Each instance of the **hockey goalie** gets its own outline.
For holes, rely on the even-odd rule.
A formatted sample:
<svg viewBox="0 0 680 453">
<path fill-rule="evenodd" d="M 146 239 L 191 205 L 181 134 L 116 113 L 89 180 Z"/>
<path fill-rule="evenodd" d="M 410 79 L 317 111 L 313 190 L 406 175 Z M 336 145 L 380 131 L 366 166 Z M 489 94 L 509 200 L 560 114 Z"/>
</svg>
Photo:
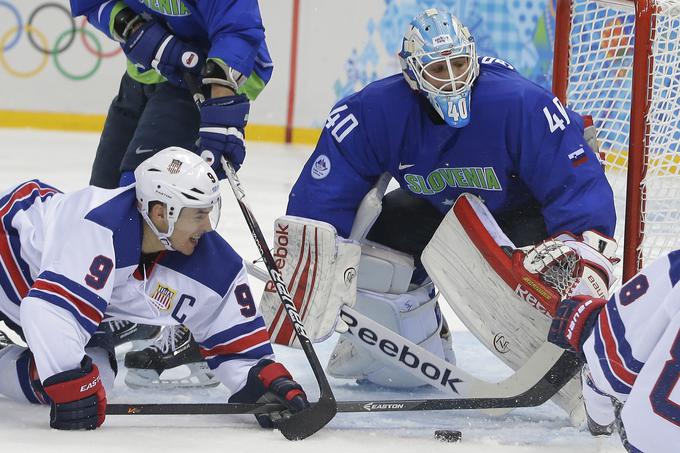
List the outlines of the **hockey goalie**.
<svg viewBox="0 0 680 453">
<path fill-rule="evenodd" d="M 405 34 L 399 58 L 403 72 L 374 82 L 333 106 L 315 149 L 291 191 L 286 215 L 276 222 L 275 253 L 310 335 L 321 341 L 335 330 L 343 331 L 328 364 L 329 374 L 401 389 L 430 384 L 454 396 L 472 396 L 485 384 L 457 368 L 450 333 L 439 306 L 444 300 L 481 342 L 512 368 L 523 371 L 543 347 L 550 322 L 550 307 L 566 296 L 585 294 L 606 297 L 613 281 L 615 213 L 612 190 L 607 181 L 591 134 L 582 117 L 565 107 L 552 94 L 521 77 L 510 64 L 497 58 L 477 56 L 474 39 L 453 14 L 430 8 L 414 18 Z M 274 342 L 295 344 L 275 294 L 268 287 L 260 304 Z M 585 421 L 579 375 L 554 397 L 576 425 Z M 588 403 L 595 433 L 606 432 L 613 418 L 607 398 L 602 411 Z M 472 230 L 458 219 L 458 210 L 475 221 Z M 383 197 L 389 177 L 400 186 Z M 480 241 L 477 234 L 492 239 Z"/>
<path fill-rule="evenodd" d="M 492 386 L 457 367 L 451 340 L 445 320 L 440 311 L 435 286 L 442 292 L 458 317 L 483 344 L 507 365 L 531 373 L 527 362 L 545 343 L 552 315 L 559 301 L 571 295 L 596 294 L 606 297 L 607 282 L 611 275 L 611 262 L 599 250 L 612 257 L 615 245 L 611 239 L 589 231 L 579 238 L 565 234 L 533 246 L 518 248 L 510 241 L 478 198 L 464 193 L 444 218 L 421 255 L 423 269 L 429 277 L 420 284 L 412 283 L 400 287 L 400 282 L 411 282 L 417 270 L 412 257 L 364 238 L 357 243 L 340 238 L 331 225 L 286 215 L 276 221 L 276 242 L 287 246 L 274 247 L 279 256 L 286 258 L 282 271 L 310 336 L 318 342 L 328 338 L 334 329 L 343 332 L 331 356 L 327 370 L 333 376 L 397 388 L 407 388 L 430 385 L 456 397 L 475 397 L 478 393 L 489 394 Z M 274 290 L 267 285 L 260 305 L 274 342 L 296 346 L 292 328 L 281 308 Z M 585 416 L 581 393 L 581 378 L 579 374 L 553 398 L 577 426 L 584 422 Z M 592 394 L 592 412 L 590 430 L 601 435 L 608 430 L 612 415 L 609 401 Z M 362 205 L 363 209 L 375 201 L 376 192 L 372 191 Z M 558 354 L 541 356 L 546 360 L 556 360 Z M 542 377 L 540 372 L 527 375 L 537 379 Z M 529 382 L 518 382 L 518 388 L 525 388 Z"/>
</svg>

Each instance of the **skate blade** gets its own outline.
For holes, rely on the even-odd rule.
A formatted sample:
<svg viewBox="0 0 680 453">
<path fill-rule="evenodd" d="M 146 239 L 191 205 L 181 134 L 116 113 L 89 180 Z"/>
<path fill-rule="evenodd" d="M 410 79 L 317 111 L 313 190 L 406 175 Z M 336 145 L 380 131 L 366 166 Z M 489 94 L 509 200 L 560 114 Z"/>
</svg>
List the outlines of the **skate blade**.
<svg viewBox="0 0 680 453">
<path fill-rule="evenodd" d="M 164 377 L 165 372 L 160 375 L 154 370 L 138 369 L 128 369 L 124 381 L 127 386 L 134 389 L 153 388 L 177 389 L 200 388 L 210 388 L 218 386 L 220 382 L 212 373 L 208 373 L 200 370 L 196 371 L 189 367 L 192 373 L 187 376 L 175 378 L 169 377 Z"/>
<path fill-rule="evenodd" d="M 120 344 L 115 347 L 116 361 L 123 361 L 126 354 L 131 351 L 139 351 L 144 349 L 153 344 L 154 340 L 152 337 L 152 339 L 138 340 L 134 340 Z"/>
</svg>

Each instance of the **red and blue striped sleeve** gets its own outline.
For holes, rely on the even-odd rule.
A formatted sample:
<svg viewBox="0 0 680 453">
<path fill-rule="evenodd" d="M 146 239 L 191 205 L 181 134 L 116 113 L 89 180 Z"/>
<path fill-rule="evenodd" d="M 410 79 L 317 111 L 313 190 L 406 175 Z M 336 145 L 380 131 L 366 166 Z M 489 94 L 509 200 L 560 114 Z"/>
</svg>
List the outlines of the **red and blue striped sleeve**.
<svg viewBox="0 0 680 453">
<path fill-rule="evenodd" d="M 92 335 L 102 321 L 107 305 L 107 301 L 87 288 L 60 274 L 49 271 L 44 271 L 37 278 L 29 292 L 28 297 L 40 299 L 68 311 L 85 331 Z"/>
<path fill-rule="evenodd" d="M 235 360 L 257 360 L 271 356 L 273 352 L 268 333 L 262 315 L 253 319 L 221 331 L 200 342 L 200 351 L 211 369 L 215 369 L 224 362 Z"/>
<path fill-rule="evenodd" d="M 617 393 L 623 395 L 629 395 L 637 377 L 641 370 L 644 363 L 636 359 L 633 355 L 632 347 L 626 337 L 626 329 L 613 298 L 599 314 L 598 321 L 592 335 L 594 343 L 594 349 L 600 359 L 598 363 L 600 368 L 611 388 Z"/>
</svg>

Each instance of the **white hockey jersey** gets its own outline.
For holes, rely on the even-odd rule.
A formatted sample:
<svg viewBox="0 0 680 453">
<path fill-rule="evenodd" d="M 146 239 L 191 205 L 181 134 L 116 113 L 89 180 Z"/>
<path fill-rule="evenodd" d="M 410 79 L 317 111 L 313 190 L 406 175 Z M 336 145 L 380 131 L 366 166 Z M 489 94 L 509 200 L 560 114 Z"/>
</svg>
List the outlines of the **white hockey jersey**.
<svg viewBox="0 0 680 453">
<path fill-rule="evenodd" d="M 140 268 L 143 219 L 137 211 L 134 186 L 111 190 L 92 187 L 65 194 L 37 180 L 27 182 L 0 196 L 0 310 L 8 320 L 20 327 L 34 356 L 39 376 L 43 380 L 57 373 L 78 367 L 88 341 L 104 318 L 123 319 L 149 324 L 162 325 L 184 324 L 191 330 L 209 366 L 233 394 L 245 384 L 248 370 L 262 358 L 274 359 L 265 325 L 252 297 L 242 259 L 216 232 L 204 233 L 191 257 L 175 252 L 160 252 L 152 268 Z"/>
<path fill-rule="evenodd" d="M 658 259 L 645 268 L 615 293 L 600 313 L 594 329 L 584 344 L 584 351 L 594 383 L 598 389 L 624 403 L 621 416 L 627 437 L 629 451 L 656 452 L 680 452 L 680 249 Z"/>
</svg>

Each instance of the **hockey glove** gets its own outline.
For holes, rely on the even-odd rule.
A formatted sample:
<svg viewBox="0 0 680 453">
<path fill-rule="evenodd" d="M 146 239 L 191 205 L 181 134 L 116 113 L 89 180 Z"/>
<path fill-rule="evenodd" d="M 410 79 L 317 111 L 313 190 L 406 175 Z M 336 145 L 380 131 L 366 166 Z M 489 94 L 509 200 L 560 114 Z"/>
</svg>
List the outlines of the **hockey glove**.
<svg viewBox="0 0 680 453">
<path fill-rule="evenodd" d="M 278 421 L 304 409 L 310 406 L 303 389 L 292 377 L 288 371 L 282 364 L 267 359 L 263 359 L 250 369 L 246 385 L 229 399 L 230 402 L 251 402 L 255 401 L 264 403 L 277 402 L 282 404 L 282 411 L 266 414 L 257 414 L 256 419 L 262 428 L 275 428 Z"/>
<path fill-rule="evenodd" d="M 594 297 L 605 298 L 609 297 L 609 288 L 614 281 L 613 266 L 618 260 L 614 255 L 617 246 L 615 241 L 595 231 L 587 231 L 579 235 L 568 233 L 563 233 L 534 246 L 522 249 L 526 255 L 523 263 L 526 270 L 531 273 L 540 275 L 543 280 L 554 288 L 564 298 L 568 298 L 574 295 L 590 295 Z"/>
<path fill-rule="evenodd" d="M 548 341 L 564 349 L 570 350 L 574 352 L 581 353 L 583 344 L 590 334 L 594 327 L 600 311 L 606 304 L 608 300 L 579 295 L 572 298 L 561 301 L 557 308 L 557 311 L 552 321 L 548 335 Z"/>
<path fill-rule="evenodd" d="M 224 179 L 226 175 L 222 167 L 222 158 L 231 162 L 235 170 L 239 169 L 245 157 L 244 129 L 247 123 L 250 105 L 248 98 L 244 95 L 235 95 L 208 99 L 201 106 L 201 122 L 199 131 L 200 141 L 199 155 L 211 165 L 220 179 Z"/>
<path fill-rule="evenodd" d="M 106 403 L 107 403 L 105 390 L 101 382 L 97 366 L 93 364 L 91 358 L 86 355 L 82 360 L 79 368 L 65 371 L 50 377 L 43 382 L 44 390 L 51 399 L 50 425 L 52 428 L 65 430 L 94 429 L 100 426 L 105 420 Z"/>
<path fill-rule="evenodd" d="M 184 87 L 183 73 L 187 71 L 194 74 L 199 75 L 205 62 L 205 56 L 201 50 L 182 41 L 167 31 L 161 24 L 153 20 L 144 23 L 130 35 L 122 46 L 123 50 L 129 59 L 144 71 L 154 69 L 176 86 Z"/>
</svg>

